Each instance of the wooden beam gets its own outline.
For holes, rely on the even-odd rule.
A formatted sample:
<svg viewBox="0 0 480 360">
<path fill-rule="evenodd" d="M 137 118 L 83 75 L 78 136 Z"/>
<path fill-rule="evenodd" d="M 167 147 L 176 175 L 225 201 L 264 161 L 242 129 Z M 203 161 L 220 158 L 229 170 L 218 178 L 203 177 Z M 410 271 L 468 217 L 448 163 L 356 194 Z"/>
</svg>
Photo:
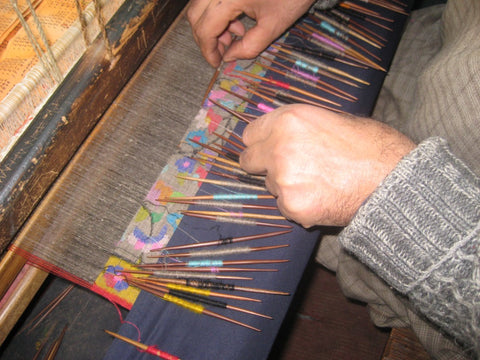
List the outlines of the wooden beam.
<svg viewBox="0 0 480 360">
<path fill-rule="evenodd" d="M 109 60 L 102 38 L 98 38 L 89 48 L 48 101 L 0 165 L 0 253 L 5 250 L 29 215 L 75 153 L 86 137 L 155 44 L 166 31 L 185 5 L 188 0 L 170 0 L 164 1 L 146 0 L 126 1 L 107 25 L 107 33 L 113 49 L 114 59 Z"/>
</svg>

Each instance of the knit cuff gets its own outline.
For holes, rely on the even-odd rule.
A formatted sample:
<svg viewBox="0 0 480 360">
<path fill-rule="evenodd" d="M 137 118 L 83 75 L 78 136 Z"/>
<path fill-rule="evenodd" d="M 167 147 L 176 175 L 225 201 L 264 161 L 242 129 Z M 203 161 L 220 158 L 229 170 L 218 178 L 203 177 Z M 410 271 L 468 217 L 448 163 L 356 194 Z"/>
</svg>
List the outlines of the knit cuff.
<svg viewBox="0 0 480 360">
<path fill-rule="evenodd" d="M 339 0 L 318 0 L 314 2 L 310 9 L 310 12 L 314 12 L 316 10 L 324 10 L 332 8 L 337 4 Z"/>
<path fill-rule="evenodd" d="M 397 290 L 405 294 L 416 291 L 440 273 L 452 276 L 453 273 L 474 271 L 468 264 L 463 264 L 459 256 L 477 256 L 478 236 L 480 193 L 480 180 L 459 160 L 450 151 L 445 141 L 439 138 L 430 138 L 422 143 L 402 160 L 358 211 L 351 223 L 339 236 L 340 241 L 345 248 L 351 252 Z M 473 276 L 466 273 L 462 276 Z"/>
</svg>

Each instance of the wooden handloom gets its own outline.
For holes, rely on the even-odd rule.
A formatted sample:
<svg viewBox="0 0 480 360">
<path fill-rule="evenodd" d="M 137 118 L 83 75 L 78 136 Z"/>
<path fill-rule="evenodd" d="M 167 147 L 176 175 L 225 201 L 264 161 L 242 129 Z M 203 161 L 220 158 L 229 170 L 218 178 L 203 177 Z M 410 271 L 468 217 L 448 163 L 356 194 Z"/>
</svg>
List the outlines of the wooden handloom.
<svg viewBox="0 0 480 360">
<path fill-rule="evenodd" d="M 47 236 L 76 238 L 102 236 L 120 238 L 138 205 L 135 200 L 143 197 L 146 188 L 151 185 L 179 141 L 198 110 L 214 70 L 205 62 L 191 38 L 189 28 L 182 11 L 188 1 L 172 0 L 168 1 L 138 0 L 124 7 L 108 26 L 107 30 L 117 56 L 114 64 L 107 60 L 107 52 L 101 39 L 97 40 L 38 114 L 34 122 L 0 166 L 1 181 L 0 198 L 1 204 L 0 243 L 4 249 L 9 244 Z M 0 307 L 0 343 L 4 340 L 47 276 L 46 272 L 27 264 L 24 258 L 5 250 L 0 265 L 0 294 L 3 298 Z M 138 83 L 158 82 L 158 88 L 145 87 L 145 92 L 139 91 Z M 155 60 L 148 56 L 155 47 Z M 174 30 L 176 35 L 168 36 Z"/>
<path fill-rule="evenodd" d="M 179 112 L 192 110 L 187 116 L 177 116 L 169 105 L 163 109 L 170 116 L 161 129 L 169 131 L 164 142 L 157 141 L 161 134 L 139 147 L 134 137 L 146 139 L 140 133 L 151 133 L 152 126 L 150 108 L 155 105 L 157 96 L 164 97 L 161 101 L 183 101 L 177 98 L 160 83 L 158 87 L 160 94 L 144 96 L 135 94 L 148 103 L 138 107 L 133 106 L 140 103 L 137 98 L 130 109 L 134 114 L 130 113 L 123 116 L 136 124 L 119 137 L 103 133 L 103 141 L 113 141 L 116 145 L 104 144 L 111 151 L 104 161 L 117 162 L 119 173 L 124 172 L 124 182 L 112 180 L 111 189 L 103 188 L 97 195 L 83 193 L 93 187 L 100 191 L 99 182 L 106 177 L 111 179 L 111 174 L 103 174 L 104 164 L 91 165 L 92 160 L 99 154 L 105 154 L 105 149 L 87 150 L 92 148 L 102 129 L 112 118 L 121 123 L 122 115 L 111 114 L 116 111 L 114 101 L 133 76 L 149 76 L 137 70 L 161 37 L 168 31 L 188 1 L 157 1 L 141 0 L 126 3 L 107 26 L 108 35 L 116 56 L 113 65 L 109 60 L 103 41 L 100 37 L 94 42 L 60 86 L 43 107 L 31 125 L 2 162 L 1 167 L 1 191 L 0 243 L 3 251 L 9 243 L 21 243 L 23 238 L 40 235 L 42 227 L 48 228 L 49 222 L 45 217 L 46 208 L 65 205 L 61 201 L 91 203 L 101 199 L 102 203 L 96 203 L 89 224 L 90 234 L 101 234 L 107 229 L 108 236 L 118 236 L 138 205 L 134 203 L 126 204 L 120 199 L 134 199 L 143 192 L 142 185 L 135 186 L 136 179 L 145 179 L 143 186 L 149 186 L 159 171 L 149 166 L 133 169 L 131 175 L 135 180 L 127 179 L 128 167 L 124 154 L 131 152 L 130 164 L 136 164 L 135 155 L 149 157 L 151 162 L 162 162 L 177 144 L 187 124 L 180 124 L 177 120 L 190 118 L 198 109 L 204 89 L 213 71 L 191 50 L 186 49 L 185 59 L 205 68 L 194 75 L 194 81 L 183 80 L 185 90 L 178 89 L 177 96 L 185 98 L 189 105 L 178 106 Z M 4 251 L 0 267 L 0 293 L 3 298 L 0 314 L 0 339 L 3 341 L 48 274 L 43 271 L 26 264 L 26 260 L 8 251 Z M 119 203 L 116 224 L 106 227 L 99 221 L 95 214 L 105 214 L 114 202 Z M 84 189 L 71 182 L 71 173 L 95 171 L 91 166 L 96 166 L 97 173 L 88 179 L 89 183 Z M 85 224 L 75 226 L 76 214 L 71 213 L 64 223 L 71 236 L 84 236 Z M 180 68 L 172 65 L 158 70 L 166 77 L 161 81 L 176 83 L 177 74 L 183 74 Z M 67 183 L 74 186 L 78 200 L 64 200 L 57 195 L 63 185 Z M 66 230 L 57 229 L 52 235 L 61 238 Z M 184 43 L 170 45 L 184 48 Z M 110 200 L 105 199 L 105 193 L 110 194 Z M 155 142 L 161 149 L 151 147 Z M 142 119 L 145 124 L 137 127 Z M 140 177 L 135 171 L 142 171 Z M 117 125 L 109 124 L 118 130 Z M 171 53 L 165 57 L 176 56 Z M 75 229 L 81 231 L 75 235 Z"/>
</svg>

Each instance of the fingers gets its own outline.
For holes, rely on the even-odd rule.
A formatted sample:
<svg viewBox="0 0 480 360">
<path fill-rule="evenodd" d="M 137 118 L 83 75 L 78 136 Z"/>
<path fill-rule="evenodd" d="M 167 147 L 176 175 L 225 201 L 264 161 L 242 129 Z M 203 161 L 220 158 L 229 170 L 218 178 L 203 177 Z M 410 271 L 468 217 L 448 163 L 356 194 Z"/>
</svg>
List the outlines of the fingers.
<svg viewBox="0 0 480 360">
<path fill-rule="evenodd" d="M 269 164 L 268 159 L 275 142 L 274 136 L 275 124 L 279 122 L 279 118 L 291 107 L 287 105 L 260 117 L 246 126 L 243 132 L 242 138 L 243 142 L 247 147 L 242 153 L 240 157 L 240 164 L 243 169 L 248 172 L 258 174 L 266 174 L 267 166 Z"/>
<path fill-rule="evenodd" d="M 279 20 L 277 16 L 265 15 L 274 10 L 271 3 L 260 4 L 247 1 L 242 2 L 214 0 L 192 0 L 187 13 L 188 19 L 192 27 L 194 37 L 205 58 L 212 66 L 217 67 L 222 59 L 226 62 L 241 59 L 254 58 L 270 44 L 283 31 L 284 27 L 277 24 Z M 246 32 L 243 23 L 237 19 L 242 13 L 247 13 L 258 21 L 257 25 Z M 233 42 L 231 34 L 242 38 Z M 259 16 L 259 10 L 263 14 Z"/>
<path fill-rule="evenodd" d="M 266 159 L 267 155 L 263 149 L 266 146 L 261 142 L 255 144 L 250 146 L 241 153 L 240 158 L 240 165 L 242 169 L 249 173 L 262 175 L 266 174 L 267 170 L 266 163 L 267 163 Z"/>
<path fill-rule="evenodd" d="M 251 59 L 257 56 L 275 40 L 276 36 L 264 25 L 259 23 L 259 24 L 250 29 L 246 33 L 244 37 L 232 43 L 224 55 L 224 61 L 229 62 L 238 59 Z"/>
<path fill-rule="evenodd" d="M 265 158 L 267 154 L 265 153 L 266 141 L 269 137 L 270 133 L 270 123 L 266 114 L 264 116 L 257 119 L 248 125 L 244 130 L 242 139 L 247 148 L 240 154 L 240 166 L 247 172 L 255 174 L 266 174 L 266 162 Z"/>
<path fill-rule="evenodd" d="M 225 2 L 216 0 L 214 1 L 192 1 L 188 10 L 187 17 L 192 27 L 194 38 L 201 50 L 205 58 L 212 66 L 217 67 L 220 65 L 225 47 L 230 45 L 232 40 L 230 33 L 240 36 L 245 32 L 243 26 L 236 18 L 243 12 Z"/>
<path fill-rule="evenodd" d="M 248 147 L 258 142 L 262 141 L 266 139 L 270 136 L 271 132 L 271 125 L 272 119 L 278 111 L 276 110 L 268 114 L 263 115 L 252 122 L 248 124 L 244 130 L 242 136 L 243 143 Z"/>
</svg>

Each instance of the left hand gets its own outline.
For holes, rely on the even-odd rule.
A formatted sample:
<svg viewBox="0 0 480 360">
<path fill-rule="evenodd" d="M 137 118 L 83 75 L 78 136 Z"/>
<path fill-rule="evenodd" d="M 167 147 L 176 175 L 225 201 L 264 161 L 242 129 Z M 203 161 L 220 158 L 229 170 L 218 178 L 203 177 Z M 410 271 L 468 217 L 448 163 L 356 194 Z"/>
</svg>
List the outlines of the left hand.
<svg viewBox="0 0 480 360">
<path fill-rule="evenodd" d="M 194 37 L 206 60 L 214 67 L 218 67 L 222 59 L 227 62 L 239 59 L 247 59 L 254 58 L 269 45 L 309 9 L 314 0 L 192 0 L 189 5 L 187 16 L 192 28 Z M 238 18 L 242 13 L 257 21 L 251 29 L 247 30 Z M 239 38 L 234 40 L 234 36 Z"/>
</svg>

